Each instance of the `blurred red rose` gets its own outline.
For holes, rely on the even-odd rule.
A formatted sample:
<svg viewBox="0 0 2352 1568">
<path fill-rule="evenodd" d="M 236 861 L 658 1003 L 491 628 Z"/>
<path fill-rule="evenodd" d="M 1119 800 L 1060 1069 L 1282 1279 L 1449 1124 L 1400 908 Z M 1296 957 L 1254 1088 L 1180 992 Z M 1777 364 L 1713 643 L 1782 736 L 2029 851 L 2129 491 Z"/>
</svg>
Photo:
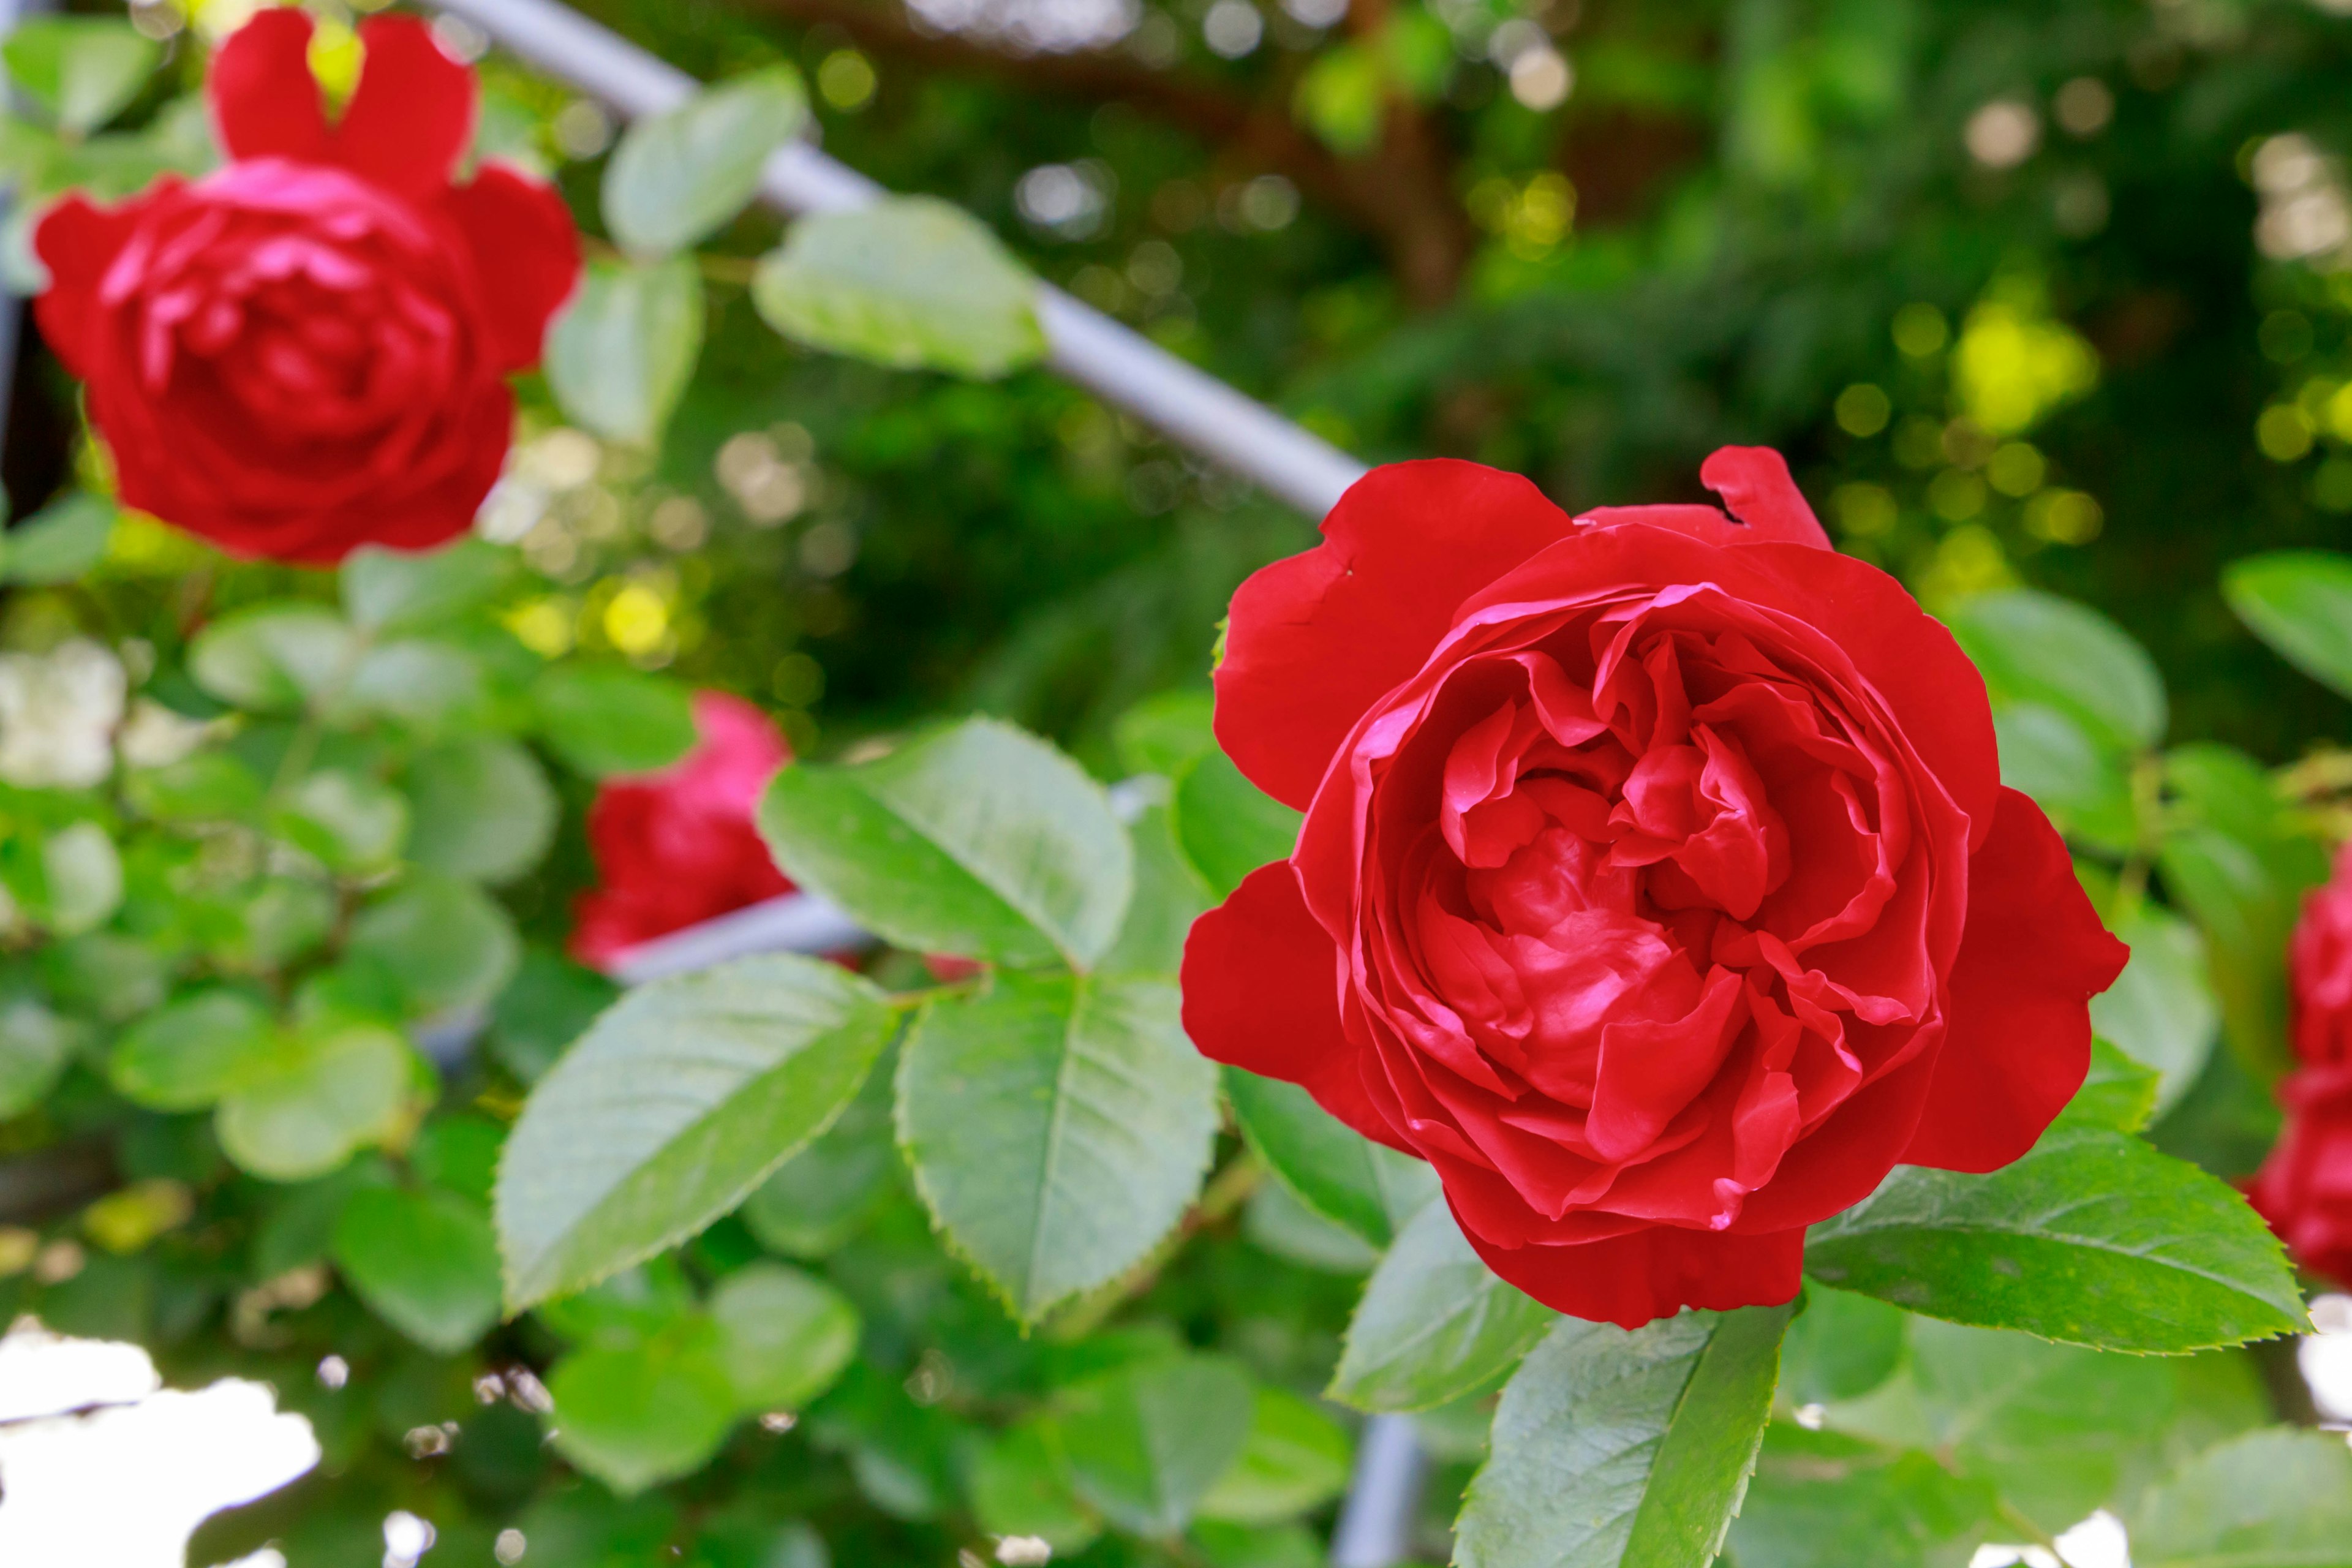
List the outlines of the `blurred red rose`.
<svg viewBox="0 0 2352 1568">
<path fill-rule="evenodd" d="M 789 748 L 773 723 L 750 702 L 719 692 L 702 692 L 695 698 L 694 716 L 700 741 L 685 759 L 661 773 L 605 783 L 590 810 L 586 827 L 601 882 L 577 900 L 572 952 L 581 962 L 602 969 L 637 944 L 793 889 L 793 884 L 777 869 L 755 826 L 754 809 L 767 784 L 790 757 Z"/>
<path fill-rule="evenodd" d="M 67 196 L 40 220 L 34 244 L 53 281 L 36 304 L 42 334 L 88 389 L 89 414 L 112 450 L 122 500 L 244 556 L 329 563 L 363 542 L 423 549 L 464 532 L 498 474 L 509 441 L 512 403 L 504 377 L 537 362 L 546 322 L 572 289 L 580 259 L 570 211 L 551 186 L 489 164 L 463 185 L 450 181 L 472 135 L 477 84 L 415 18 L 385 16 L 362 22 L 364 68 L 344 114 L 330 125 L 306 58 L 312 24 L 299 9 L 265 9 L 220 47 L 208 86 L 219 140 L 232 161 L 193 184 L 170 176 L 118 207 Z"/>
<path fill-rule="evenodd" d="M 1498 1275 L 1563 1312 L 1633 1326 L 1688 1305 L 1721 1309 L 1788 1300 L 1799 1289 L 1804 1227 L 1862 1199 L 1899 1163 L 1986 1172 L 2020 1157 L 2082 1083 L 2089 1056 L 2088 1003 L 2126 960 L 2078 887 L 2062 840 L 2029 798 L 2001 786 L 1984 683 L 1947 632 L 1883 572 L 1834 552 L 1774 452 L 1731 448 L 1701 471 L 1739 521 L 1705 505 L 1606 509 L 1570 520 L 1522 479 L 1458 461 L 1412 462 L 1377 470 L 1349 491 L 1325 523 L 1322 546 L 1260 571 L 1237 592 L 1217 686 L 1217 735 L 1246 774 L 1307 815 L 1293 857 L 1259 869 L 1192 930 L 1183 969 L 1186 1027 L 1208 1056 L 1301 1085 L 1365 1135 L 1433 1162 L 1464 1233 Z"/>
<path fill-rule="evenodd" d="M 2250 1198 L 2301 1265 L 2352 1290 L 2352 1059 L 2299 1068 L 2281 1084 L 2279 1095 L 2287 1114 L 2285 1127 L 2251 1189 Z"/>
<path fill-rule="evenodd" d="M 2292 1037 L 2297 1057 L 2315 1065 L 2352 1062 L 2352 844 L 2338 852 L 2331 880 L 2307 894 L 2289 950 Z"/>
</svg>

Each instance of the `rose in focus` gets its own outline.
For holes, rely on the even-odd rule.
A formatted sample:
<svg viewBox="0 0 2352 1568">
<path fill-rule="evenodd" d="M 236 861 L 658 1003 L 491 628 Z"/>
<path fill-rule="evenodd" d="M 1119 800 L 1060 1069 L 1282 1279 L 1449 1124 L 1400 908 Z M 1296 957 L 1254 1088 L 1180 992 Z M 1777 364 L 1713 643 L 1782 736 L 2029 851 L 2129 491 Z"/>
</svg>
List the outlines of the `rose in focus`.
<svg viewBox="0 0 2352 1568">
<path fill-rule="evenodd" d="M 364 68 L 345 112 L 331 125 L 306 59 L 312 25 L 299 9 L 265 9 L 220 47 L 207 86 L 225 167 L 190 184 L 172 176 L 113 208 L 68 195 L 42 217 L 33 243 L 52 280 L 36 305 L 43 335 L 88 389 L 89 413 L 111 449 L 122 500 L 244 556 L 327 563 L 363 542 L 423 549 L 463 532 L 499 472 L 509 440 L 513 402 L 505 377 L 537 362 L 547 321 L 574 286 L 579 243 L 566 205 L 551 187 L 494 164 L 451 183 L 472 134 L 477 84 L 414 17 L 375 17 L 362 24 Z"/>
<path fill-rule="evenodd" d="M 1633 1326 L 1678 1310 L 1787 1301 L 1800 1287 L 1804 1227 L 1865 1197 L 1897 1163 L 1985 1172 L 2022 1155 L 2084 1080 L 2091 1042 L 2087 1006 L 2127 956 L 2093 913 L 2057 833 L 2029 798 L 2001 786 L 1985 686 L 1950 637 L 1881 571 L 1834 552 L 1774 452 L 1718 451 L 1701 473 L 1728 505 L 1609 508 L 1570 519 L 1519 478 L 1452 460 L 1401 464 L 1367 476 L 1332 510 L 1320 547 L 1262 570 L 1237 592 L 1216 689 L 1219 742 L 1255 783 L 1307 814 L 1292 858 L 1261 868 L 1194 927 L 1184 959 L 1185 1025 L 1207 1055 L 1300 1085 L 1363 1134 L 1433 1163 L 1465 1235 L 1499 1276 L 1566 1313 Z"/>
<path fill-rule="evenodd" d="M 577 901 L 571 951 L 582 963 L 606 969 L 628 948 L 793 889 L 793 885 L 776 868 L 754 825 L 755 805 L 770 780 L 790 758 L 789 747 L 772 722 L 751 704 L 727 694 L 705 691 L 693 703 L 698 742 L 685 759 L 660 773 L 609 782 L 601 788 L 587 817 L 587 833 L 600 881 Z"/>
<path fill-rule="evenodd" d="M 2282 1081 L 2277 1094 L 2286 1118 L 2280 1137 L 2249 1191 L 2251 1199 L 2300 1264 L 2352 1289 L 2352 845 L 2340 850 L 2329 882 L 2308 894 L 2288 952 L 2293 1042 L 2299 1065 Z"/>
</svg>

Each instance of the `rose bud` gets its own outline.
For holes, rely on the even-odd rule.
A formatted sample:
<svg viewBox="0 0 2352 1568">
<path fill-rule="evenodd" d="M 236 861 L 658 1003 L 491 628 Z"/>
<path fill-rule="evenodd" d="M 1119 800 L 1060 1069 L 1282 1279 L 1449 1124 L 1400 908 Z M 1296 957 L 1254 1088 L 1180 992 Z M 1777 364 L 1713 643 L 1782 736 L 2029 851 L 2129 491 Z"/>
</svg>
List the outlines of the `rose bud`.
<svg viewBox="0 0 2352 1568">
<path fill-rule="evenodd" d="M 2352 1063 L 2352 844 L 2338 852 L 2330 881 L 2306 895 L 2299 921 L 2289 946 L 2291 1033 L 2296 1056 L 2308 1064 Z"/>
<path fill-rule="evenodd" d="M 1247 776 L 1307 816 L 1293 855 L 1257 870 L 1192 929 L 1183 966 L 1185 1026 L 1207 1056 L 1301 1086 L 1365 1136 L 1431 1162 L 1465 1237 L 1500 1277 L 1565 1313 L 1634 1326 L 1688 1306 L 1722 1309 L 1789 1300 L 1799 1289 L 1805 1227 L 1865 1197 L 1898 1162 L 1982 1173 L 2021 1156 L 2084 1079 L 2092 1036 L 2086 1005 L 2126 962 L 2076 881 L 2063 841 L 2030 798 L 2001 786 L 1985 684 L 1948 633 L 1884 572 L 1833 552 L 1776 453 L 1730 447 L 1701 470 L 1729 508 L 1662 504 L 1565 515 L 1525 479 L 1460 461 L 1409 462 L 1374 471 L 1341 498 L 1317 548 L 1259 571 L 1236 594 L 1216 690 L 1217 737 Z"/>
<path fill-rule="evenodd" d="M 299 9 L 266 9 L 226 40 L 214 58 L 207 89 L 226 165 L 192 184 L 171 175 L 116 207 L 68 195 L 41 218 L 33 243 L 52 280 L 36 304 L 41 333 L 88 389 L 89 414 L 112 452 L 121 500 L 243 556 L 331 563 L 362 542 L 418 550 L 462 533 L 499 471 L 509 440 L 513 402 L 505 377 L 537 362 L 547 321 L 572 289 L 580 260 L 570 211 L 551 187 L 492 163 L 452 184 L 473 132 L 477 83 L 415 18 L 386 16 L 363 21 L 364 67 L 344 113 L 330 124 L 306 59 L 312 24 Z"/>
</svg>

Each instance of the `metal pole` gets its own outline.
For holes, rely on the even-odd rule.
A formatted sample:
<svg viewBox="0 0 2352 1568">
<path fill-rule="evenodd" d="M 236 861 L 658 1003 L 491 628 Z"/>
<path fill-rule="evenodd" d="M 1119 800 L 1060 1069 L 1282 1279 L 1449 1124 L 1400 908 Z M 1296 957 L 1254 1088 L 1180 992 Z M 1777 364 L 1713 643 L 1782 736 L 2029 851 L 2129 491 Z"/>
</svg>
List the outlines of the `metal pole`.
<svg viewBox="0 0 2352 1568">
<path fill-rule="evenodd" d="M 1302 428 L 1059 289 L 1041 283 L 1036 311 L 1049 345 L 1048 363 L 1061 374 L 1156 427 L 1180 445 L 1247 479 L 1312 517 L 1321 518 L 1365 466 Z M 700 86 L 693 78 L 555 0 L 425 0 L 431 6 L 471 24 L 507 50 L 583 90 L 630 119 L 663 112 L 687 100 Z M 767 163 L 761 190 L 767 203 L 789 214 L 836 211 L 870 204 L 886 195 L 881 186 L 804 142 L 795 142 L 778 151 Z"/>
</svg>

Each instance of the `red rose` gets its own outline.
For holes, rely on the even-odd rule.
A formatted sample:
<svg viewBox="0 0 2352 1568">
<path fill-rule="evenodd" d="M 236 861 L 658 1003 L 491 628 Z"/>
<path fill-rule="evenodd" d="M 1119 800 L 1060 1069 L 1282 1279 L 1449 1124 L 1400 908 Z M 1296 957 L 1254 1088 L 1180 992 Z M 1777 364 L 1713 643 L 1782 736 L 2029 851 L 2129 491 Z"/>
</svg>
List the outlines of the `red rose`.
<svg viewBox="0 0 2352 1568">
<path fill-rule="evenodd" d="M 2352 1058 L 2300 1068 L 2283 1082 L 2278 1092 L 2288 1114 L 2284 1130 L 2249 1192 L 2252 1201 L 2300 1264 L 2352 1289 Z"/>
<path fill-rule="evenodd" d="M 1790 1300 L 1799 1287 L 1804 1227 L 1865 1197 L 1898 1162 L 1984 1172 L 2021 1156 L 2080 1085 L 2089 1060 L 2088 1003 L 2126 960 L 2083 896 L 2060 838 L 2031 800 L 2000 785 L 1984 683 L 1948 634 L 1886 574 L 1832 551 L 1774 452 L 1730 448 L 1701 470 L 1739 521 L 1704 505 L 1606 509 L 1570 520 L 1522 479 L 1453 460 L 1400 464 L 1369 475 L 1334 508 L 1320 547 L 1259 571 L 1236 594 L 1217 690 L 1217 735 L 1246 774 L 1307 815 L 1292 858 L 1263 868 L 1193 928 L 1184 960 L 1185 1025 L 1208 1056 L 1298 1084 L 1366 1136 L 1432 1161 L 1464 1232 L 1497 1274 L 1563 1312 L 1633 1326 L 1688 1305 L 1722 1309 Z"/>
<path fill-rule="evenodd" d="M 2298 1058 L 2312 1064 L 2352 1063 L 2352 844 L 2339 852 L 2330 881 L 2307 894 L 2289 950 L 2293 1043 Z"/>
<path fill-rule="evenodd" d="M 753 705 L 727 694 L 703 691 L 695 698 L 694 717 L 701 741 L 684 760 L 661 773 L 606 784 L 600 789 L 586 825 L 602 885 L 582 895 L 575 907 L 574 957 L 602 968 L 637 944 L 793 889 L 793 884 L 777 869 L 754 825 L 755 806 L 767 784 L 791 755 L 777 728 Z"/>
<path fill-rule="evenodd" d="M 472 135 L 476 82 L 413 17 L 376 17 L 362 24 L 365 67 L 344 115 L 331 127 L 305 58 L 312 25 L 298 9 L 264 10 L 220 47 L 208 85 L 220 141 L 233 161 L 194 184 L 171 177 L 112 209 L 67 196 L 40 221 L 34 243 L 53 280 L 36 306 L 43 335 L 88 389 L 89 414 L 112 449 L 122 499 L 244 556 L 329 563 L 363 542 L 423 549 L 463 532 L 499 472 L 509 440 L 512 404 L 505 375 L 536 363 L 547 321 L 574 285 L 579 243 L 567 207 L 551 187 L 493 165 L 457 186 L 449 180 Z"/>
</svg>

